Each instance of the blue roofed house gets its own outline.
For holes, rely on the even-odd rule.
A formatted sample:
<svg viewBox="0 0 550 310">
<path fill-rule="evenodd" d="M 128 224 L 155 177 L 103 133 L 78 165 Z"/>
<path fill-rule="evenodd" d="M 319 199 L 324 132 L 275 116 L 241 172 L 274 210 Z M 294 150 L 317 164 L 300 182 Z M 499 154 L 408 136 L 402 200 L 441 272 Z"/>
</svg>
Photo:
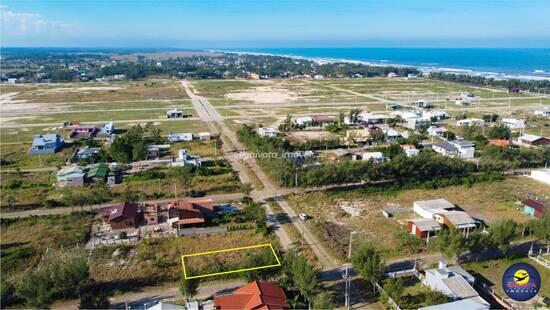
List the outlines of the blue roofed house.
<svg viewBox="0 0 550 310">
<path fill-rule="evenodd" d="M 54 134 L 47 134 L 43 135 L 35 135 L 33 138 L 33 142 L 31 147 L 28 152 L 30 154 L 52 154 L 62 149 L 64 142 L 60 135 Z"/>
</svg>

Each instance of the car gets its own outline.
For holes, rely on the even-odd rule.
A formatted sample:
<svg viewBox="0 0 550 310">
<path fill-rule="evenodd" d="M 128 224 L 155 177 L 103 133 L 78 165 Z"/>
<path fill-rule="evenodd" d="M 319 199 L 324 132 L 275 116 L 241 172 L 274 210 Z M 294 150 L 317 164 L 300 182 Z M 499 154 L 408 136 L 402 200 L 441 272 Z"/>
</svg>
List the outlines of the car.
<svg viewBox="0 0 550 310">
<path fill-rule="evenodd" d="M 301 213 L 298 215 L 299 217 L 302 221 L 306 221 L 308 219 L 308 215 L 304 213 Z"/>
</svg>

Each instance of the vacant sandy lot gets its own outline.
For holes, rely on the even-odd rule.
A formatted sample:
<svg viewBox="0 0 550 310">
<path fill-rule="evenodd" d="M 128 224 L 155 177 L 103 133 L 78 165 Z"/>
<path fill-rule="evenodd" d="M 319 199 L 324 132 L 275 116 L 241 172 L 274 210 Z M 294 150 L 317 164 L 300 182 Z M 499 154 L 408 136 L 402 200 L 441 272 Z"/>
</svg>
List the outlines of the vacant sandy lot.
<svg viewBox="0 0 550 310">
<path fill-rule="evenodd" d="M 296 132 L 291 132 L 287 133 L 287 136 L 290 141 L 295 142 L 305 142 L 309 140 L 317 140 L 324 139 L 324 140 L 337 138 L 338 136 L 332 133 L 325 131 L 298 131 Z"/>
</svg>

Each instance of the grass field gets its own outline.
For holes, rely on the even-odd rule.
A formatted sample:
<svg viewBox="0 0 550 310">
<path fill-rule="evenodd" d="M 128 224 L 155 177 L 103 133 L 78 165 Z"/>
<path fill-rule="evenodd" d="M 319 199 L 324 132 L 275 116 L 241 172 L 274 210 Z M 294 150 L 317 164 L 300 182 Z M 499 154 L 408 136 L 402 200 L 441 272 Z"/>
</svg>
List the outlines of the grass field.
<svg viewBox="0 0 550 310">
<path fill-rule="evenodd" d="M 35 88 L 33 87 L 21 90 L 20 88 L 2 88 L 2 92 L 9 92 L 13 90 L 21 93 L 12 99 L 17 100 L 26 100 L 31 102 L 50 103 L 77 102 L 105 101 L 143 100 L 154 99 L 158 100 L 167 99 L 183 99 L 188 98 L 184 90 L 179 81 L 163 79 L 151 79 L 146 81 L 126 82 L 92 83 L 68 83 L 50 84 L 46 87 L 40 86 Z"/>
<path fill-rule="evenodd" d="M 63 166 L 72 152 L 72 148 L 66 147 L 61 151 L 54 154 L 31 155 L 27 153 L 32 144 L 26 143 L 24 144 L 20 144 L 5 146 L 0 149 L 0 157 L 3 161 L 2 166 L 4 168 L 16 168 L 14 167 L 24 168 L 57 167 Z"/>
<path fill-rule="evenodd" d="M 528 258 L 522 258 L 518 259 L 503 259 L 469 263 L 463 265 L 462 267 L 476 276 L 476 278 L 488 284 L 495 289 L 500 296 L 505 296 L 502 287 L 501 283 L 504 272 L 511 264 L 519 262 L 525 262 L 535 266 L 541 277 L 541 289 L 538 295 L 541 295 L 550 298 L 550 271 L 544 267 L 536 263 L 535 261 Z"/>
<path fill-rule="evenodd" d="M 530 219 L 516 209 L 520 207 L 515 202 L 525 199 L 528 192 L 538 197 L 544 201 L 550 200 L 547 186 L 543 184 L 524 177 L 510 177 L 503 181 L 491 183 L 479 183 L 470 187 L 464 186 L 454 186 L 431 190 L 422 189 L 404 190 L 396 192 L 374 193 L 364 192 L 359 189 L 333 192 L 319 192 L 290 196 L 289 201 L 294 207 L 297 212 L 303 212 L 313 217 L 308 224 L 337 255 L 345 255 L 350 231 L 359 231 L 360 237 L 353 239 L 373 242 L 385 253 L 385 257 L 392 257 L 406 254 L 407 249 L 402 249 L 395 233 L 404 227 L 398 220 L 406 220 L 406 214 L 395 219 L 387 219 L 382 214 L 382 210 L 389 207 L 412 207 L 413 201 L 431 199 L 444 198 L 462 208 L 472 216 L 483 220 L 489 224 L 506 219 L 512 219 L 518 222 L 524 222 Z M 412 213 L 408 215 L 413 217 Z"/>
<path fill-rule="evenodd" d="M 93 251 L 91 262 L 91 274 L 94 279 L 101 282 L 111 282 L 142 281 L 148 283 L 153 283 L 157 281 L 178 281 L 182 274 L 182 263 L 181 258 L 183 254 L 203 252 L 266 243 L 270 242 L 262 236 L 251 229 L 207 236 L 196 236 L 181 238 L 168 238 L 145 240 L 136 245 L 128 245 L 101 247 Z M 224 257 L 226 263 L 236 265 L 241 263 L 242 257 L 238 256 L 234 257 Z M 207 269 L 216 267 L 202 263 L 202 265 L 195 267 L 196 272 L 207 273 Z M 216 280 L 216 276 L 208 279 Z"/>
</svg>

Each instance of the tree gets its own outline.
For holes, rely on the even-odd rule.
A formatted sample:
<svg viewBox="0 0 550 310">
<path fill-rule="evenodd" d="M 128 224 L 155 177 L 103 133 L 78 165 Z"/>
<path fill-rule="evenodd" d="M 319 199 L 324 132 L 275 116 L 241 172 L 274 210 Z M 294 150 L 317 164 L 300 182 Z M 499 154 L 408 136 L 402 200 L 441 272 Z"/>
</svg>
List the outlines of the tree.
<svg viewBox="0 0 550 310">
<path fill-rule="evenodd" d="M 240 189 L 246 197 L 249 197 L 253 189 L 251 184 L 249 183 L 241 183 L 240 185 Z"/>
<path fill-rule="evenodd" d="M 345 115 L 343 111 L 339 111 L 338 118 L 338 127 L 342 127 L 345 123 Z"/>
<path fill-rule="evenodd" d="M 51 266 L 49 271 L 51 275 L 52 282 L 52 289 L 66 298 L 72 297 L 76 297 L 76 295 L 89 279 L 90 274 L 86 258 L 84 257 L 73 257 L 71 258 L 62 260 Z"/>
<path fill-rule="evenodd" d="M 246 268 L 252 266 L 263 266 L 272 265 L 275 263 L 273 254 L 269 251 L 262 251 L 256 254 L 251 255 L 244 259 L 242 263 L 242 268 Z M 243 280 L 250 282 L 255 280 L 266 281 L 274 277 L 278 270 L 274 268 L 267 268 L 263 269 L 259 269 L 241 273 Z"/>
<path fill-rule="evenodd" d="M 385 293 L 397 303 L 400 303 L 404 290 L 402 278 L 391 278 L 385 283 L 384 288 Z"/>
<path fill-rule="evenodd" d="M 489 114 L 487 115 L 483 115 L 482 118 L 486 123 L 491 123 L 497 121 L 498 117 L 499 117 L 498 114 Z"/>
<path fill-rule="evenodd" d="M 507 140 L 510 139 L 511 135 L 511 131 L 507 126 L 501 125 L 497 125 L 499 126 L 495 126 L 488 128 L 486 136 L 490 139 L 503 139 Z"/>
<path fill-rule="evenodd" d="M 44 268 L 36 271 L 33 270 L 29 271 L 24 274 L 20 283 L 16 290 L 16 294 L 20 297 L 25 298 L 27 307 L 40 308 L 46 308 L 52 300 L 53 291 L 51 290 L 52 284 L 49 271 Z"/>
<path fill-rule="evenodd" d="M 442 134 L 442 137 L 448 140 L 454 140 L 456 139 L 456 135 L 452 132 L 451 131 L 447 131 Z"/>
<path fill-rule="evenodd" d="M 369 244 L 364 244 L 355 253 L 352 258 L 352 264 L 355 270 L 367 281 L 373 283 L 378 282 L 382 278 L 384 267 L 380 256 L 374 247 Z"/>
<path fill-rule="evenodd" d="M 200 280 L 198 279 L 187 279 L 186 280 L 184 276 L 182 276 L 179 282 L 179 289 L 180 293 L 184 296 L 187 301 L 189 297 L 190 298 L 191 298 L 197 293 L 200 282 Z"/>
<path fill-rule="evenodd" d="M 446 257 L 452 259 L 456 258 L 458 260 L 462 252 L 466 247 L 464 239 L 461 232 L 456 229 L 443 229 L 438 233 L 438 237 L 434 243 L 437 249 Z"/>
<path fill-rule="evenodd" d="M 296 287 L 300 292 L 303 297 L 311 304 L 312 300 L 317 289 L 318 284 L 318 280 L 317 273 L 313 266 L 310 265 L 302 256 L 298 256 L 292 263 L 292 271 L 294 278 L 294 283 Z"/>
<path fill-rule="evenodd" d="M 330 292 L 326 291 L 324 291 L 320 293 L 316 295 L 316 296 L 313 300 L 313 309 L 323 310 L 330 309 L 334 309 L 334 306 Z"/>
<path fill-rule="evenodd" d="M 351 109 L 349 113 L 349 120 L 350 124 L 356 124 L 360 122 L 360 116 L 361 110 L 357 108 L 353 108 L 355 109 Z"/>
<path fill-rule="evenodd" d="M 490 236 L 489 238 L 491 243 L 499 248 L 501 251 L 506 252 L 510 247 L 510 242 L 516 237 L 516 233 L 517 225 L 514 221 L 510 220 L 503 220 L 505 221 L 500 221 L 494 224 L 490 228 Z"/>
<path fill-rule="evenodd" d="M 449 298 L 445 295 L 437 291 L 428 290 L 425 294 L 425 306 L 437 305 L 442 304 L 449 302 Z"/>
<path fill-rule="evenodd" d="M 547 212 L 544 216 L 538 219 L 534 224 L 534 232 L 536 237 L 541 240 L 547 243 L 547 252 L 550 252 L 550 213 Z"/>
<path fill-rule="evenodd" d="M 79 309 L 109 309 L 110 306 L 109 295 L 96 284 L 98 283 L 90 283 L 90 284 L 82 288 L 80 294 L 80 298 Z"/>
</svg>

